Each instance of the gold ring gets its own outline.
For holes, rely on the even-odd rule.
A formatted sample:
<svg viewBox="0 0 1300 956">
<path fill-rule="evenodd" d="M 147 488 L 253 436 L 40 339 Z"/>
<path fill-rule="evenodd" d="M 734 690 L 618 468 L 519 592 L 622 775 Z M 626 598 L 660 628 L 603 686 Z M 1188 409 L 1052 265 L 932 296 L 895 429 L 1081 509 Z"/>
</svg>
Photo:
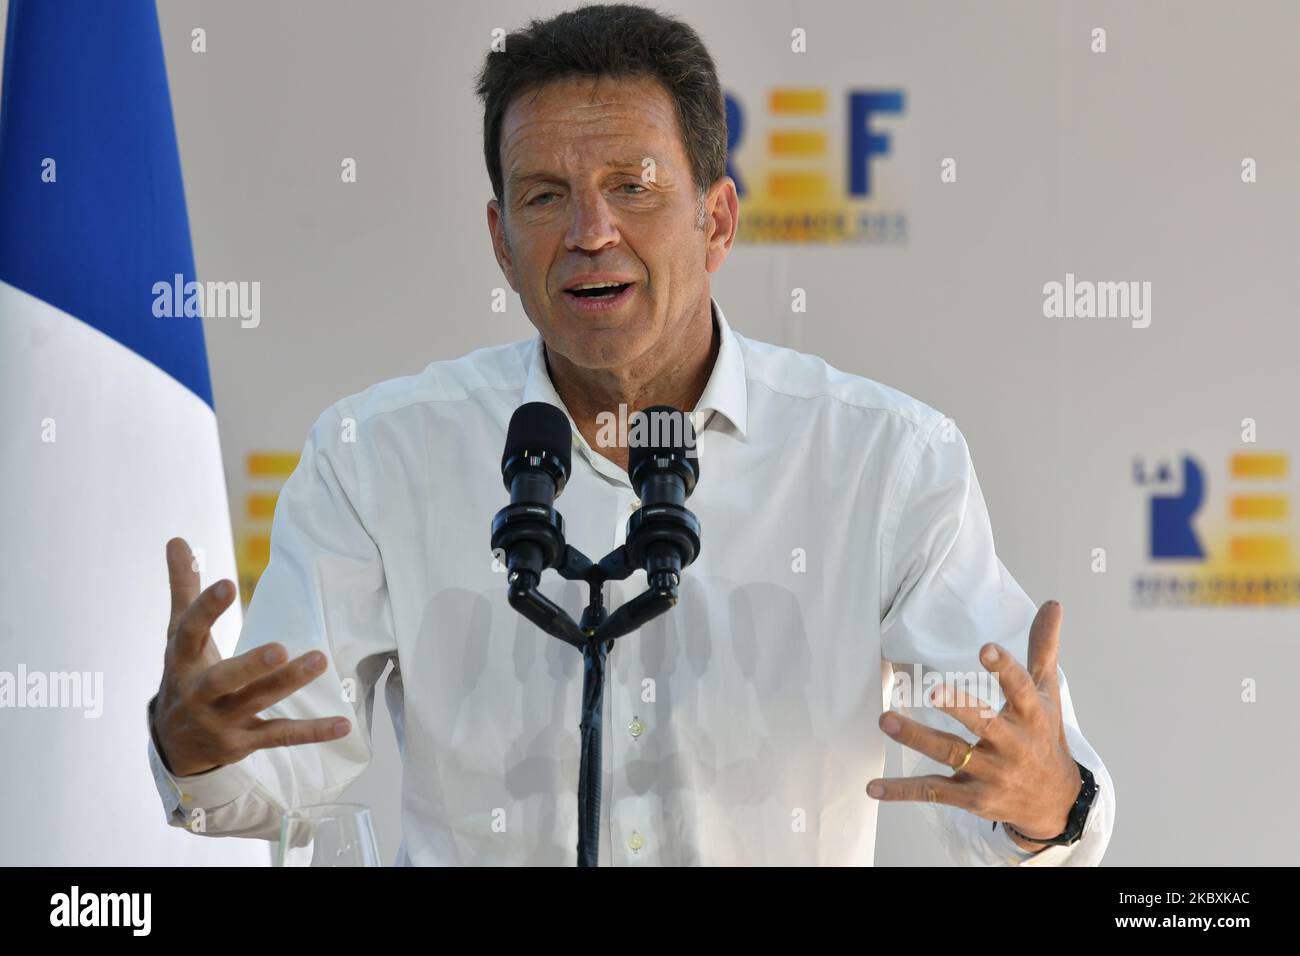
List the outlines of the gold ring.
<svg viewBox="0 0 1300 956">
<path fill-rule="evenodd" d="M 973 752 L 978 742 L 967 745 L 969 746 L 964 757 L 960 764 L 954 768 L 954 772 L 960 772 L 966 765 L 970 759 Z"/>
</svg>

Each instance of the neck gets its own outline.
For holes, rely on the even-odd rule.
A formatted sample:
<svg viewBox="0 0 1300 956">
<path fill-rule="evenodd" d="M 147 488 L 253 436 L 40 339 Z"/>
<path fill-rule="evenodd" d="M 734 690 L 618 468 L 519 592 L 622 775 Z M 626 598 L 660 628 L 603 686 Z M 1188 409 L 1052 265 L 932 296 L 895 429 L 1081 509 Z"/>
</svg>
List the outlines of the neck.
<svg viewBox="0 0 1300 956">
<path fill-rule="evenodd" d="M 710 301 L 706 298 L 702 309 L 666 331 L 667 342 L 662 341 L 628 366 L 606 369 L 590 369 L 577 366 L 549 349 L 545 350 L 546 366 L 554 386 L 582 435 L 592 449 L 626 470 L 628 463 L 628 448 L 619 446 L 603 447 L 597 442 L 598 416 L 602 411 L 618 415 L 620 405 L 626 406 L 629 414 L 654 405 L 667 405 L 682 411 L 693 411 L 710 377 L 720 345 L 720 335 L 714 325 Z"/>
</svg>

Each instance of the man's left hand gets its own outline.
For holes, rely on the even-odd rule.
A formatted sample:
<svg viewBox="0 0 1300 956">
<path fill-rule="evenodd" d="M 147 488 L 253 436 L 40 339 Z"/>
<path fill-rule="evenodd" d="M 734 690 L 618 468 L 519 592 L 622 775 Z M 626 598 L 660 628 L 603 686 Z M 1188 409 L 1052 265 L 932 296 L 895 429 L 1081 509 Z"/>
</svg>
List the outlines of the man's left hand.
<svg viewBox="0 0 1300 956">
<path fill-rule="evenodd" d="M 877 779 L 868 783 L 868 794 L 881 800 L 916 800 L 954 805 L 986 819 L 1007 822 L 1029 837 L 1053 838 L 1064 830 L 1083 781 L 1065 740 L 1057 676 L 1061 606 L 1054 600 L 1041 605 L 1030 629 L 1027 671 L 1001 646 L 990 642 L 981 649 L 981 662 L 996 675 L 1007 703 L 994 715 L 990 705 L 945 683 L 931 692 L 929 701 L 951 715 L 978 737 L 978 743 L 962 769 L 951 776 L 935 775 Z M 960 766 L 970 745 L 960 737 L 934 729 L 889 710 L 879 720 L 882 730 L 900 743 L 950 767 Z M 1014 841 L 1027 850 L 1039 850 L 1048 845 L 1027 841 L 1007 831 Z"/>
</svg>

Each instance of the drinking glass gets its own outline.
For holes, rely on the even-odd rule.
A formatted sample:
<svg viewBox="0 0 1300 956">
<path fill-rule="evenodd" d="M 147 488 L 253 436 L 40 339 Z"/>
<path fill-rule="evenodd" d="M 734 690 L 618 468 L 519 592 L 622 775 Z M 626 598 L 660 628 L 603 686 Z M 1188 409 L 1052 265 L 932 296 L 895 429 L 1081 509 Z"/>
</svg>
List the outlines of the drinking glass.
<svg viewBox="0 0 1300 956">
<path fill-rule="evenodd" d="M 377 867 L 381 865 L 370 809 L 363 804 L 334 803 L 299 807 L 286 812 L 282 821 L 276 866 L 346 867 L 357 866 Z"/>
</svg>

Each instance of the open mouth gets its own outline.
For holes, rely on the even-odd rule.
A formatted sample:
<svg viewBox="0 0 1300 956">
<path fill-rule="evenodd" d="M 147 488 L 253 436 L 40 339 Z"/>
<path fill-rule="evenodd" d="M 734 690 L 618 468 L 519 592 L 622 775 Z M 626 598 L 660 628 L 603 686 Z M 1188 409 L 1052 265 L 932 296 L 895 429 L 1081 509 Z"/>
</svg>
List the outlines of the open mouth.
<svg viewBox="0 0 1300 956">
<path fill-rule="evenodd" d="M 635 295 L 636 282 L 603 281 L 580 282 L 564 290 L 565 299 L 571 309 L 578 314 L 593 315 L 619 310 Z"/>
<path fill-rule="evenodd" d="M 592 300 L 608 300 L 613 299 L 620 295 L 630 287 L 632 283 L 599 282 L 601 283 L 585 283 L 565 290 L 566 294 L 576 298 Z"/>
</svg>

